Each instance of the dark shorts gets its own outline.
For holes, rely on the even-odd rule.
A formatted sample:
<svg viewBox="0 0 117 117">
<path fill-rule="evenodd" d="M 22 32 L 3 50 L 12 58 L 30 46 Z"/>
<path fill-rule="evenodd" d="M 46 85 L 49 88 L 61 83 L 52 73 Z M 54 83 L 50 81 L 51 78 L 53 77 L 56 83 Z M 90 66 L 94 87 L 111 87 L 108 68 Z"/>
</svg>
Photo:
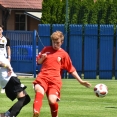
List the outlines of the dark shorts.
<svg viewBox="0 0 117 117">
<path fill-rule="evenodd" d="M 16 77 L 12 76 L 8 82 L 4 89 L 5 89 L 5 94 L 6 92 L 7 97 L 13 101 L 15 98 L 16 100 L 17 94 L 17 93 L 22 91 L 26 89 L 27 87 L 21 84 L 20 80 Z"/>
</svg>

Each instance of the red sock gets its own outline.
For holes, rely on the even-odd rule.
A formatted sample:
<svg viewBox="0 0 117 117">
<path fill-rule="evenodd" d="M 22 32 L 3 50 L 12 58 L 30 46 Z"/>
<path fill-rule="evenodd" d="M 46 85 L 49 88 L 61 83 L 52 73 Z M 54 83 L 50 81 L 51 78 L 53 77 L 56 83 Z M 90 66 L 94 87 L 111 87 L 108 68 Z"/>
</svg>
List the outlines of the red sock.
<svg viewBox="0 0 117 117">
<path fill-rule="evenodd" d="M 36 92 L 35 97 L 35 99 L 33 105 L 33 112 L 40 112 L 40 109 L 42 105 L 42 100 L 44 96 L 42 96 L 44 95 L 39 92 Z"/>
<path fill-rule="evenodd" d="M 50 104 L 51 113 L 52 117 L 57 117 L 58 113 L 58 103 L 57 102 L 54 104 Z"/>
</svg>

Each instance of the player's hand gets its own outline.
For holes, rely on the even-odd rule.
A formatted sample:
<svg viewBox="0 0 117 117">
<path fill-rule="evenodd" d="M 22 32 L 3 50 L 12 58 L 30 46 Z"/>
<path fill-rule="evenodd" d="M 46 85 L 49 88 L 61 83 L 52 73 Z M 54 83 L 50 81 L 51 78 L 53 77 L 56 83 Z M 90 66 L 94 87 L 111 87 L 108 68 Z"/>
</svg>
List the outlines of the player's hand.
<svg viewBox="0 0 117 117">
<path fill-rule="evenodd" d="M 47 54 L 42 54 L 41 57 L 42 60 L 45 60 L 47 56 Z"/>
<path fill-rule="evenodd" d="M 42 64 L 45 59 L 47 58 L 47 54 L 45 52 L 44 54 L 40 54 L 42 55 L 36 57 L 36 63 L 38 64 Z"/>
<path fill-rule="evenodd" d="M 86 81 L 82 81 L 81 84 L 88 88 L 92 87 L 91 86 L 91 84 L 90 83 Z"/>
<path fill-rule="evenodd" d="M 8 76 L 11 76 L 12 72 L 13 71 L 8 71 Z"/>
<path fill-rule="evenodd" d="M 12 72 L 12 68 L 11 67 L 7 67 L 8 71 L 8 76 L 10 76 Z"/>
</svg>

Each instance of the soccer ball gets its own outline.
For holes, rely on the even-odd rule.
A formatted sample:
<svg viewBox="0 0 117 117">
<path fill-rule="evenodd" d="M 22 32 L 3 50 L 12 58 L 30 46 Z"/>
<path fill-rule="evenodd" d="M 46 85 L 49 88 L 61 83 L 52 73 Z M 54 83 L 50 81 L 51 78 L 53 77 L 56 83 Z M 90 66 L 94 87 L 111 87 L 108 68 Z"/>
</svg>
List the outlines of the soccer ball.
<svg viewBox="0 0 117 117">
<path fill-rule="evenodd" d="M 105 97 L 108 93 L 108 89 L 106 85 L 104 84 L 97 84 L 94 88 L 94 93 L 95 93 L 97 97 Z"/>
</svg>

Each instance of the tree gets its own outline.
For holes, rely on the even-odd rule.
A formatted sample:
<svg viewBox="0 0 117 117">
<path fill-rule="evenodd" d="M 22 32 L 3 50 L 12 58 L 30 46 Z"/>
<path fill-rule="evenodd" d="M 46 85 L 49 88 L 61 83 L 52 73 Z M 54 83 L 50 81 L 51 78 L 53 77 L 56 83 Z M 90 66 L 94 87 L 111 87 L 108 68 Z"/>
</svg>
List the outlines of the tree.
<svg viewBox="0 0 117 117">
<path fill-rule="evenodd" d="M 88 1 L 87 0 L 83 0 L 81 3 L 80 12 L 79 10 L 80 14 L 80 17 L 79 15 L 80 21 L 79 23 L 82 24 L 88 24 L 88 18 L 90 10 L 88 5 Z"/>
<path fill-rule="evenodd" d="M 90 11 L 89 16 L 88 24 L 97 24 L 98 16 L 98 11 L 97 2 L 93 3 L 92 3 Z"/>
<path fill-rule="evenodd" d="M 50 24 L 51 20 L 51 11 L 52 1 L 54 0 L 48 0 L 50 1 L 46 0 L 43 0 L 42 7 L 43 5 L 42 10 L 42 19 L 41 20 L 42 24 Z"/>
<path fill-rule="evenodd" d="M 70 10 L 69 15 L 69 23 L 72 24 L 77 24 L 78 22 L 78 16 L 80 8 L 81 2 L 81 0 L 77 0 L 75 1 L 71 0 L 69 3 L 69 8 L 70 8 L 69 12 Z"/>
<path fill-rule="evenodd" d="M 42 7 L 43 5 L 42 12 L 42 19 L 41 20 L 43 24 L 58 24 L 56 23 L 60 24 L 58 23 L 64 23 L 65 21 L 65 11 L 63 11 L 64 9 L 63 8 L 65 4 L 64 5 L 64 0 L 63 1 L 59 0 L 43 0 L 43 2 Z"/>
</svg>

